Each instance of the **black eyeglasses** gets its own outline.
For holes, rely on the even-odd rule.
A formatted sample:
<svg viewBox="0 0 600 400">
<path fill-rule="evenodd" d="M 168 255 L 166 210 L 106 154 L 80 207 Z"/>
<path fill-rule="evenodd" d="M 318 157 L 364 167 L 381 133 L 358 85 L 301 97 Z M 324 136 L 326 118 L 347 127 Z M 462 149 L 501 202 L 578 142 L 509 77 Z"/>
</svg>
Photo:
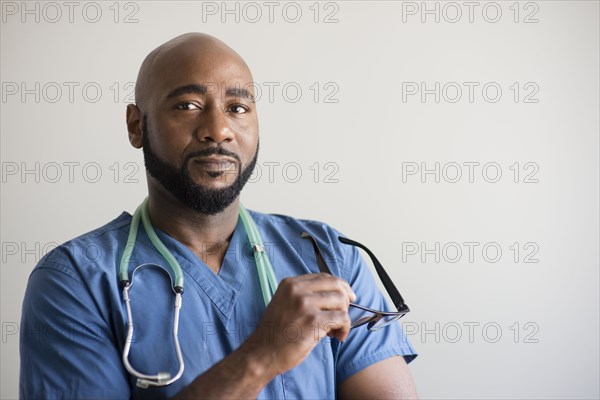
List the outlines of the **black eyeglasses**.
<svg viewBox="0 0 600 400">
<path fill-rule="evenodd" d="M 350 303 L 349 313 L 351 321 L 351 328 L 355 328 L 367 324 L 368 331 L 376 331 L 386 326 L 399 319 L 411 310 L 404 302 L 404 300 L 381 264 L 372 252 L 365 246 L 353 240 L 339 236 L 338 240 L 343 243 L 361 248 L 368 254 L 373 263 L 377 273 L 391 299 L 398 311 L 394 312 L 376 310 L 360 305 L 354 303 Z M 311 240 L 315 253 L 317 262 L 320 272 L 332 274 L 324 259 L 316 239 L 306 232 L 302 232 L 301 237 Z"/>
</svg>

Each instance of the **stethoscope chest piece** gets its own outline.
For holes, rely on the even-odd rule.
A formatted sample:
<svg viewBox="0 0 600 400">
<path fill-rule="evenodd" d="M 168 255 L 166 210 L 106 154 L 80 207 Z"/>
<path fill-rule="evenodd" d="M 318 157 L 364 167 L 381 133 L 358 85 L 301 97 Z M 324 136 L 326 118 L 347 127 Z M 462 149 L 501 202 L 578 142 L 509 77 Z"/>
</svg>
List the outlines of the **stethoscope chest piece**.
<svg viewBox="0 0 600 400">
<path fill-rule="evenodd" d="M 132 218 L 126 246 L 119 265 L 119 284 L 122 290 L 127 316 L 127 335 L 122 356 L 123 363 L 128 372 L 137 378 L 136 385 L 141 388 L 147 388 L 151 386 L 163 386 L 170 385 L 181 377 L 184 371 L 184 362 L 178 336 L 179 320 L 184 284 L 183 271 L 178 261 L 162 242 L 154 230 L 150 221 L 148 213 L 147 197 L 136 210 Z M 174 306 L 173 328 L 172 333 L 179 365 L 177 373 L 173 376 L 168 372 L 159 372 L 154 375 L 144 374 L 135 369 L 128 360 L 133 340 L 134 328 L 133 316 L 131 308 L 131 290 L 136 272 L 149 267 L 158 265 L 152 264 L 141 264 L 134 269 L 130 278 L 128 268 L 135 245 L 140 220 L 142 221 L 145 231 L 153 245 L 157 249 L 167 262 L 173 275 L 159 266 L 169 276 L 171 287 L 175 295 Z M 239 214 L 242 220 L 253 251 L 264 301 L 268 304 L 277 287 L 277 281 L 259 232 L 254 221 L 246 209 L 240 203 Z"/>
</svg>

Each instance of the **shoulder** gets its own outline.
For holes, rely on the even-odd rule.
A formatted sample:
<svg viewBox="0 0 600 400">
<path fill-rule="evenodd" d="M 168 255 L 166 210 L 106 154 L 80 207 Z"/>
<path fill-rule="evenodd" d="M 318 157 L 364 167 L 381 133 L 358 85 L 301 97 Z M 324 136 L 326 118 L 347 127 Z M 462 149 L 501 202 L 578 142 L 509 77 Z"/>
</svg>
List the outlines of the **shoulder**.
<svg viewBox="0 0 600 400">
<path fill-rule="evenodd" d="M 339 243 L 338 237 L 343 235 L 339 231 L 327 223 L 317 220 L 297 218 L 288 215 L 260 213 L 255 211 L 249 210 L 250 213 L 261 231 L 265 231 L 267 236 L 274 236 L 277 238 L 283 239 L 288 242 L 294 243 L 300 241 L 302 232 L 306 232 L 312 235 L 320 245 L 327 247 L 339 247 Z"/>
<path fill-rule="evenodd" d="M 123 369 L 120 352 L 125 336 L 125 317 L 117 281 L 115 258 L 118 254 L 116 243 L 125 241 L 130 215 L 123 213 L 109 223 L 63 243 L 44 256 L 33 270 L 29 278 L 22 303 L 20 344 L 21 348 L 21 367 L 20 382 L 21 398 L 129 398 L 129 383 Z M 111 382 L 109 386 L 102 383 Z"/>
<path fill-rule="evenodd" d="M 268 224 L 283 225 L 297 225 L 315 227 L 328 227 L 333 230 L 328 224 L 324 222 L 311 219 L 300 218 L 296 218 L 289 215 L 281 214 L 275 214 L 265 213 L 253 210 L 248 210 L 254 219 L 258 223 Z"/>
<path fill-rule="evenodd" d="M 263 213 L 248 210 L 255 221 L 267 246 L 271 243 L 276 249 L 282 249 L 279 253 L 283 254 L 285 259 L 290 259 L 293 255 L 310 264 L 311 272 L 318 272 L 312 245 L 308 240 L 300 238 L 303 232 L 309 233 L 316 240 L 328 266 L 334 274 L 349 279 L 356 267 L 354 249 L 341 243 L 338 238 L 343 235 L 338 230 L 327 223 L 317 220 L 297 218 L 288 215 Z"/>
<path fill-rule="evenodd" d="M 78 236 L 59 245 L 44 255 L 33 270 L 32 274 L 44 268 L 54 269 L 68 275 L 77 280 L 82 280 L 83 270 L 96 269 L 110 266 L 112 272 L 111 262 L 115 259 L 126 240 L 128 229 L 132 216 L 126 212 L 122 212 L 119 216 L 104 225 Z"/>
</svg>

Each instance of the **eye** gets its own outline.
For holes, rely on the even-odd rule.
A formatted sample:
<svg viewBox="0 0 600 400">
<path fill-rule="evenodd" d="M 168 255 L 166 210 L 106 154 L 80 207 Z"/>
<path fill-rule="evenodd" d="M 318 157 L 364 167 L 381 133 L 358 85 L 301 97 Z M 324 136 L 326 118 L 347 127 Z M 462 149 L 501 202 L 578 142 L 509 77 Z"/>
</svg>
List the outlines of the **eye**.
<svg viewBox="0 0 600 400">
<path fill-rule="evenodd" d="M 201 108 L 197 105 L 193 103 L 189 102 L 183 102 L 175 105 L 174 108 L 178 110 L 197 110 Z"/>
<path fill-rule="evenodd" d="M 240 105 L 237 104 L 235 105 L 230 106 L 230 110 L 234 113 L 239 114 L 243 114 L 249 112 L 249 110 L 247 107 Z"/>
</svg>

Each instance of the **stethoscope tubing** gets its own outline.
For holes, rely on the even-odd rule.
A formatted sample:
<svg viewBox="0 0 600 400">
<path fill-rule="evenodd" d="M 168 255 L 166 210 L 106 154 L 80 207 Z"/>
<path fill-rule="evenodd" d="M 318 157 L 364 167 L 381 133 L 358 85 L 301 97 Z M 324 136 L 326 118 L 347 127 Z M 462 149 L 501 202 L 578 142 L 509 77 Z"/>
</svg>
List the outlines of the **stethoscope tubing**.
<svg viewBox="0 0 600 400">
<path fill-rule="evenodd" d="M 182 294 L 174 291 L 175 295 L 173 326 L 173 338 L 179 365 L 178 373 L 172 378 L 168 372 L 160 372 L 155 375 L 150 375 L 144 374 L 134 368 L 129 361 L 129 354 L 134 332 L 134 325 L 133 314 L 131 308 L 131 300 L 129 291 L 133 283 L 133 279 L 136 272 L 141 269 L 149 267 L 159 267 L 168 275 L 171 282 L 171 287 L 173 287 L 173 283 L 171 275 L 163 268 L 157 265 L 146 263 L 136 267 L 132 273 L 131 278 L 131 283 L 123 287 L 123 296 L 125 303 L 128 323 L 126 340 L 122 356 L 124 366 L 129 373 L 137 378 L 136 386 L 143 388 L 151 386 L 164 386 L 169 385 L 179 379 L 182 375 L 185 367 L 182 353 L 178 337 L 180 311 L 182 304 Z"/>
<path fill-rule="evenodd" d="M 164 386 L 169 385 L 179 379 L 184 371 L 184 362 L 178 336 L 180 310 L 182 305 L 182 299 L 184 280 L 182 269 L 179 263 L 162 242 L 154 230 L 148 216 L 148 197 L 137 208 L 132 218 L 125 249 L 121 258 L 119 269 L 119 279 L 123 292 L 127 316 L 127 335 L 122 356 L 123 363 L 127 371 L 137 379 L 137 386 L 143 388 L 151 386 Z M 132 343 L 134 330 L 133 315 L 131 308 L 131 300 L 129 290 L 132 285 L 135 272 L 152 264 L 142 264 L 135 268 L 130 279 L 128 272 L 128 265 L 134 249 L 140 219 L 151 242 L 166 260 L 173 273 L 175 279 L 163 268 L 168 275 L 171 282 L 171 286 L 175 294 L 173 328 L 173 338 L 179 365 L 178 373 L 172 378 L 168 372 L 160 372 L 155 375 L 144 374 L 136 370 L 129 361 L 129 355 Z M 253 251 L 265 306 L 269 303 L 277 287 L 278 283 L 256 224 L 246 209 L 240 203 L 239 214 L 242 220 Z"/>
</svg>

